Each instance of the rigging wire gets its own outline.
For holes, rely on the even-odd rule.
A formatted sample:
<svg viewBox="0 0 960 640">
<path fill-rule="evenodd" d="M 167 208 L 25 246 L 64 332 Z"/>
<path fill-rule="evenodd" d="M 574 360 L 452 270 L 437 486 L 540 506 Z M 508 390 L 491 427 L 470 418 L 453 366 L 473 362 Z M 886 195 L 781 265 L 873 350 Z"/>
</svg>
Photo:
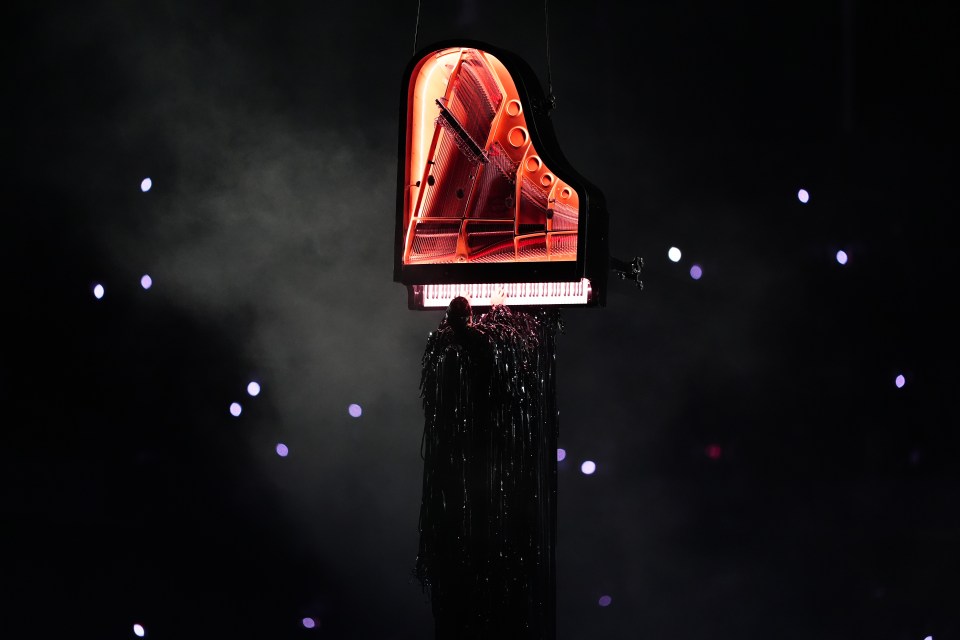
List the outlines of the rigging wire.
<svg viewBox="0 0 960 640">
<path fill-rule="evenodd" d="M 547 99 L 546 110 L 548 114 L 556 107 L 557 99 L 553 92 L 552 77 L 552 69 L 550 52 L 549 31 L 549 14 L 548 10 L 549 0 L 544 0 L 545 43 L 546 47 L 547 77 Z M 417 44 L 421 10 L 421 0 L 418 0 L 413 43 L 413 56 L 417 51 Z"/>
<path fill-rule="evenodd" d="M 415 55 L 417 51 L 417 40 L 419 24 L 420 20 L 421 0 L 418 0 L 417 5 L 417 10 L 415 28 L 413 44 L 413 54 Z"/>
<path fill-rule="evenodd" d="M 556 97 L 553 92 L 552 81 L 550 53 L 549 36 L 549 28 L 548 5 L 549 0 L 544 0 L 545 35 L 546 45 L 547 77 L 547 87 L 548 91 L 546 108 L 548 114 L 556 105 Z"/>
</svg>

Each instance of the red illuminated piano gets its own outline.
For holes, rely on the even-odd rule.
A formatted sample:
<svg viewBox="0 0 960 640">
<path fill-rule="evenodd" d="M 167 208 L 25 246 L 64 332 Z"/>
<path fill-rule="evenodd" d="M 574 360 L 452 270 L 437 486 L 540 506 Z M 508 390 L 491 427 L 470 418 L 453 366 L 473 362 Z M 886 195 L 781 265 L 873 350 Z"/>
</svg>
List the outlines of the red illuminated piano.
<svg viewBox="0 0 960 640">
<path fill-rule="evenodd" d="M 470 298 L 474 306 L 487 306 L 496 289 L 503 289 L 510 306 L 604 306 L 610 261 L 608 245 L 608 218 L 602 193 L 571 168 L 560 151 L 547 110 L 547 103 L 535 74 L 521 58 L 478 42 L 442 43 L 416 55 L 405 72 L 402 89 L 394 279 L 407 287 L 410 309 L 444 308 L 457 294 Z"/>
</svg>

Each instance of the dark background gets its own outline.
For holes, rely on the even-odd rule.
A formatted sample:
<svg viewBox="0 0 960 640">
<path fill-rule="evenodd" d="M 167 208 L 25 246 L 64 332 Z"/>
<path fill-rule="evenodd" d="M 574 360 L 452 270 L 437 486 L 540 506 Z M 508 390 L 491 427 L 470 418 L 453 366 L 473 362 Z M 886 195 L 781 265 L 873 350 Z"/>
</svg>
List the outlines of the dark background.
<svg viewBox="0 0 960 640">
<path fill-rule="evenodd" d="M 421 475 L 419 357 L 440 312 L 408 312 L 405 290 L 392 280 L 400 80 L 413 49 L 417 2 L 169 2 L 15 3 L 7 8 L 4 170 L 2 399 L 3 543 L 3 637 L 133 638 L 132 624 L 144 624 L 148 638 L 430 638 L 433 626 L 426 599 L 412 579 Z M 560 441 L 558 591 L 558 638 L 745 639 L 960 638 L 960 533 L 955 292 L 956 145 L 958 12 L 951 4 L 835 1 L 831 2 L 550 3 L 549 23 L 555 128 L 570 164 L 604 191 L 610 207 L 613 255 L 646 258 L 645 290 L 612 281 L 607 309 L 569 309 L 559 347 Z M 417 45 L 463 36 L 519 53 L 547 80 L 543 5 L 537 2 L 423 1 Z M 578 472 L 586 458 L 598 463 L 594 476 Z M 244 393 L 251 379 L 263 384 L 259 397 Z M 679 264 L 666 259 L 671 245 L 684 251 Z"/>
</svg>

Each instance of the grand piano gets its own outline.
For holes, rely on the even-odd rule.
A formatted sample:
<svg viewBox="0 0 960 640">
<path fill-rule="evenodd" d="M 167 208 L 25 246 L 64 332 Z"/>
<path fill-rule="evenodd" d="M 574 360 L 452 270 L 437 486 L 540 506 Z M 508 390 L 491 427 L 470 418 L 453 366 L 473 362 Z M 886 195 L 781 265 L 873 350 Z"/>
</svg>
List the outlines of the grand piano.
<svg viewBox="0 0 960 640">
<path fill-rule="evenodd" d="M 462 41 L 436 44 L 413 57 L 402 81 L 394 279 L 407 287 L 409 309 L 443 308 L 458 294 L 467 297 L 477 307 L 487 306 L 498 289 L 504 293 L 510 306 L 572 307 L 604 307 L 610 262 L 608 246 L 608 218 L 602 193 L 572 168 L 560 151 L 548 113 L 549 107 L 535 73 L 521 58 L 483 43 Z"/>
</svg>

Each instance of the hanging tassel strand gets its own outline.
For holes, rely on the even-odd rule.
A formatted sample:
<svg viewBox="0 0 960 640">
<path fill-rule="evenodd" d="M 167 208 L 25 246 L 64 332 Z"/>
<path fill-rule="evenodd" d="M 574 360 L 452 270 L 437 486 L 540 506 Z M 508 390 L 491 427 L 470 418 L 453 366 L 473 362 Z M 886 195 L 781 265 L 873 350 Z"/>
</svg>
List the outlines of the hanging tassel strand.
<svg viewBox="0 0 960 640">
<path fill-rule="evenodd" d="M 488 638 L 552 640 L 555 636 L 556 437 L 557 427 L 555 372 L 556 333 L 560 325 L 558 311 L 518 312 L 498 304 L 474 323 L 456 325 L 448 316 L 428 339 L 422 362 L 421 390 L 425 419 L 422 453 L 425 462 L 420 520 L 420 541 L 415 574 L 431 598 L 438 640 Z"/>
</svg>

